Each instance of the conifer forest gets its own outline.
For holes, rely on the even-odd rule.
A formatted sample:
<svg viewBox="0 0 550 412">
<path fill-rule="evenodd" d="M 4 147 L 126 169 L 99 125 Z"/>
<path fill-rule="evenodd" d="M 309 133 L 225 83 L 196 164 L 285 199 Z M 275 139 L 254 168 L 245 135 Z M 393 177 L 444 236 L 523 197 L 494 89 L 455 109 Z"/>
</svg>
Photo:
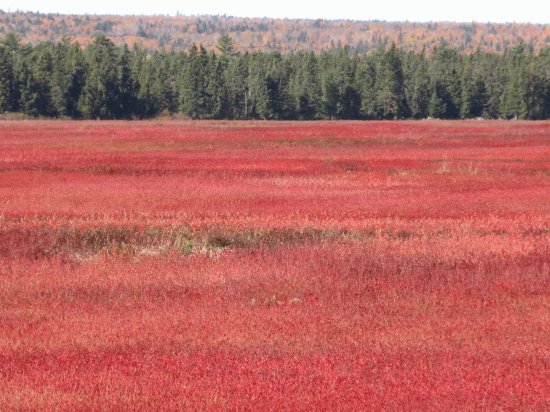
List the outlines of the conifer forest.
<svg viewBox="0 0 550 412">
<path fill-rule="evenodd" d="M 267 119 L 271 120 L 354 119 L 415 119 L 426 118 L 457 119 L 479 118 L 496 119 L 546 119 L 550 117 L 550 47 L 536 52 L 522 43 L 503 53 L 478 51 L 466 54 L 445 46 L 419 52 L 405 52 L 394 45 L 364 54 L 343 46 L 317 53 L 304 51 L 285 54 L 274 52 L 237 52 L 233 38 L 226 35 L 220 37 L 216 49 L 209 51 L 195 44 L 187 52 L 150 51 L 138 45 L 119 47 L 102 34 L 85 48 L 65 38 L 56 43 L 22 44 L 17 34 L 9 34 L 0 39 L 0 112 L 18 112 L 30 116 L 95 119 L 140 119 L 178 113 L 192 119 Z"/>
</svg>

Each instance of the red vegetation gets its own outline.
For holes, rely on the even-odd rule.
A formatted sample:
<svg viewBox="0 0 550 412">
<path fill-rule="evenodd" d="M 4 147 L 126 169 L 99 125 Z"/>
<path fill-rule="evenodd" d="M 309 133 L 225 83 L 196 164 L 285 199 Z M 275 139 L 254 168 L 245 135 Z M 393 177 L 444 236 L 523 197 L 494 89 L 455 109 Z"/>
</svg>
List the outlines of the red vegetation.
<svg viewBox="0 0 550 412">
<path fill-rule="evenodd" d="M 66 410 L 287 409 L 542 410 L 550 408 L 550 123 L 496 122 L 318 122 L 311 123 L 205 122 L 50 122 L 0 122 L 0 410 Z"/>
</svg>

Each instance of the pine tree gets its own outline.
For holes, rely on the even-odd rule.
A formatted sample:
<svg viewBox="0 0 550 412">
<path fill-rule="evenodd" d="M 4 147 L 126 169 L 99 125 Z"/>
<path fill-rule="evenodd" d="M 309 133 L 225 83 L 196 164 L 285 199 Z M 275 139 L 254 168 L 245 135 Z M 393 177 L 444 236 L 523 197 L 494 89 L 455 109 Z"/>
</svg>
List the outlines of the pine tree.
<svg viewBox="0 0 550 412">
<path fill-rule="evenodd" d="M 542 118 L 546 119 L 550 118 L 550 46 L 540 51 L 539 58 L 539 66 L 542 85 L 541 86 L 542 90 L 542 94 L 543 104 L 544 108 Z"/>
<path fill-rule="evenodd" d="M 475 118 L 483 116 L 487 114 L 488 98 L 486 86 L 484 81 L 477 70 L 475 59 L 476 55 L 470 55 L 468 58 L 464 59 L 462 77 L 462 83 L 461 87 L 462 91 L 461 114 L 461 118 Z"/>
<path fill-rule="evenodd" d="M 221 60 L 212 55 L 210 64 L 211 64 L 209 80 L 208 81 L 208 94 L 212 96 L 212 117 L 218 119 L 229 117 L 230 112 L 227 93 L 227 87 L 225 82 L 227 65 Z"/>
<path fill-rule="evenodd" d="M 429 84 L 430 80 L 428 74 L 428 64 L 424 52 L 417 54 L 410 52 L 404 58 L 403 69 L 404 67 L 404 88 L 406 103 L 412 117 L 417 119 L 427 117 L 428 114 L 427 109 L 430 98 Z"/>
<path fill-rule="evenodd" d="M 361 99 L 360 114 L 363 117 L 372 119 L 377 117 L 376 98 L 376 73 L 375 64 L 369 56 L 364 56 L 360 63 L 356 74 L 359 94 Z"/>
<path fill-rule="evenodd" d="M 442 97 L 445 93 L 442 86 L 436 83 L 432 91 L 427 110 L 430 117 L 433 118 L 443 118 L 447 115 L 448 111 L 446 100 L 449 100 Z"/>
<path fill-rule="evenodd" d="M 117 50 L 117 83 L 118 93 L 117 104 L 118 102 L 117 111 L 117 118 L 129 118 L 135 114 L 136 110 L 136 95 L 137 85 L 132 75 L 131 64 L 131 55 L 128 47 L 125 44 L 121 49 Z"/>
<path fill-rule="evenodd" d="M 150 61 L 146 60 L 140 66 L 140 70 L 138 80 L 139 89 L 137 95 L 137 108 L 136 113 L 141 117 L 151 117 L 158 113 L 158 104 L 152 89 L 153 89 L 154 68 Z"/>
<path fill-rule="evenodd" d="M 227 100 L 227 116 L 231 119 L 243 119 L 248 117 L 249 113 L 249 86 L 250 70 L 248 61 L 250 56 L 246 52 L 244 55 L 229 62 L 225 71 L 224 81 L 225 85 L 225 93 Z"/>
<path fill-rule="evenodd" d="M 17 105 L 16 81 L 14 73 L 13 60 L 12 56 L 13 52 L 8 49 L 4 44 L 0 43 L 0 113 L 14 111 Z"/>
<path fill-rule="evenodd" d="M 104 36 L 98 36 L 86 51 L 87 65 L 87 75 L 85 85 L 81 96 L 80 103 L 83 113 L 88 117 L 93 118 L 110 119 L 117 118 L 120 113 L 120 95 L 119 72 L 117 65 L 118 59 L 116 48 L 112 42 Z"/>
<path fill-rule="evenodd" d="M 409 111 L 406 105 L 404 93 L 403 74 L 401 64 L 401 59 L 395 43 L 394 42 L 388 51 L 382 54 L 381 58 L 379 59 L 376 71 L 376 102 L 377 112 L 380 117 L 388 119 L 395 119 L 404 117 L 408 115 Z"/>
<path fill-rule="evenodd" d="M 290 117 L 294 114 L 298 119 L 314 119 L 319 112 L 320 106 L 319 97 L 321 93 L 318 75 L 317 59 L 313 52 L 293 56 L 293 64 L 290 69 L 289 80 L 289 94 L 291 102 L 287 104 Z"/>
<path fill-rule="evenodd" d="M 44 43 L 36 47 L 32 51 L 23 62 L 20 72 L 20 104 L 23 112 L 32 116 L 53 116 L 56 114 L 52 98 L 52 94 L 50 88 L 50 82 L 52 77 L 53 65 L 52 61 L 51 44 Z"/>
<path fill-rule="evenodd" d="M 487 102 L 485 108 L 485 116 L 489 118 L 496 118 L 500 117 L 500 109 L 504 87 L 506 80 L 506 72 L 503 57 L 496 55 L 484 53 L 480 55 L 479 63 L 481 76 L 484 82 L 487 94 Z"/>
<path fill-rule="evenodd" d="M 217 48 L 221 54 L 222 58 L 228 59 L 237 55 L 239 53 L 235 49 L 235 40 L 228 35 L 223 35 L 218 39 Z"/>
<path fill-rule="evenodd" d="M 336 74 L 332 71 L 327 71 L 323 73 L 322 82 L 322 114 L 330 119 L 334 119 L 337 118 L 339 111 L 339 103 L 340 99 L 338 82 Z"/>
<path fill-rule="evenodd" d="M 54 109 L 57 116 L 69 116 L 75 118 L 79 117 L 78 106 L 78 102 L 85 80 L 85 72 L 86 68 L 82 52 L 78 44 L 71 44 L 68 38 L 64 38 L 55 45 L 53 52 L 53 62 L 52 75 L 50 81 L 51 98 Z"/>
<path fill-rule="evenodd" d="M 502 98 L 500 112 L 503 117 L 509 119 L 526 118 L 528 109 L 525 97 L 527 90 L 525 73 L 526 51 L 524 45 L 519 45 L 508 53 L 505 57 L 507 68 L 507 79 Z"/>
<path fill-rule="evenodd" d="M 462 98 L 461 85 L 461 72 L 462 62 L 457 50 L 451 49 L 444 46 L 436 49 L 430 63 L 430 69 L 431 86 L 432 90 L 437 89 L 437 99 L 443 100 L 446 110 L 440 117 L 452 119 L 459 118 Z"/>
</svg>

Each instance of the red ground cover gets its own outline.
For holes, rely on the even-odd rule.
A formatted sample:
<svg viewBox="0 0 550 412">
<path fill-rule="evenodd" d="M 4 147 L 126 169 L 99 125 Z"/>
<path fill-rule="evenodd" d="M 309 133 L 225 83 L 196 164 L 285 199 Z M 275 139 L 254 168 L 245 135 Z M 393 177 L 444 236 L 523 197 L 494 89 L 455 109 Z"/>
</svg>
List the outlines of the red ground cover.
<svg viewBox="0 0 550 412">
<path fill-rule="evenodd" d="M 34 122 L 0 122 L 0 410 L 180 410 L 185 409 L 388 410 L 550 410 L 550 122 L 541 122 L 207 122 Z"/>
</svg>

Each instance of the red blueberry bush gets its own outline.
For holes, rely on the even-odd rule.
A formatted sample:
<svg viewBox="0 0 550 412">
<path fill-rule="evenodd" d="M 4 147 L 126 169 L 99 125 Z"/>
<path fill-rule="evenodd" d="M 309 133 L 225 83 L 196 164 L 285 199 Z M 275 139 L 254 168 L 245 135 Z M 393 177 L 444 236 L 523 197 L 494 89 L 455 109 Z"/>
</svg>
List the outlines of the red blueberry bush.
<svg viewBox="0 0 550 412">
<path fill-rule="evenodd" d="M 0 122 L 0 410 L 548 410 L 550 404 L 550 122 L 318 122 L 306 123 L 236 122 L 38 122 Z"/>
</svg>

